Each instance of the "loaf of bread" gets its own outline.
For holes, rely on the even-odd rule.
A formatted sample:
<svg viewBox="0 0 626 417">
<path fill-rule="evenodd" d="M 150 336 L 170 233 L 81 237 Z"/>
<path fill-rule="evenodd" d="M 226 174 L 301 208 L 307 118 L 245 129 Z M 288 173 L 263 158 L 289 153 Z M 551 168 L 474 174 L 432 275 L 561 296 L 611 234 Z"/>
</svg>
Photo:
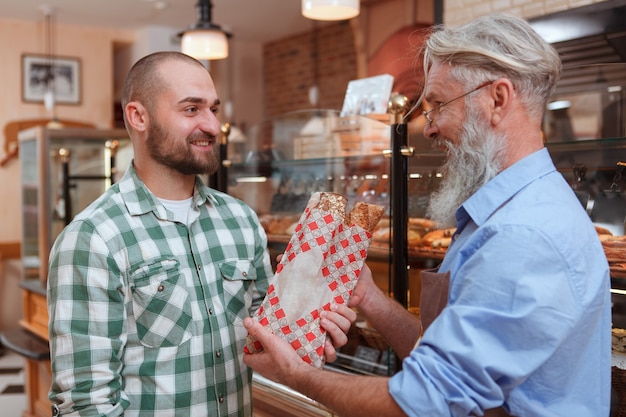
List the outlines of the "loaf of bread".
<svg viewBox="0 0 626 417">
<path fill-rule="evenodd" d="M 384 213 L 384 209 L 382 206 L 370 204 L 358 201 L 348 215 L 348 223 L 356 225 L 372 233 L 382 217 Z"/>
<path fill-rule="evenodd" d="M 388 227 L 377 227 L 372 234 L 372 240 L 385 244 L 389 243 L 393 236 L 392 232 L 391 227 L 387 226 Z M 419 232 L 410 228 L 407 232 L 407 242 L 409 246 L 418 246 L 421 241 L 421 236 Z"/>
<path fill-rule="evenodd" d="M 596 231 L 598 235 L 612 236 L 613 235 L 611 231 L 606 228 L 596 225 L 594 225 Z"/>
<path fill-rule="evenodd" d="M 612 328 L 612 350 L 623 353 L 626 353 L 626 330 L 619 328 Z"/>
<path fill-rule="evenodd" d="M 318 192 L 311 195 L 307 205 L 307 209 L 315 209 L 330 213 L 345 222 L 347 205 L 347 199 L 342 194 L 327 192 Z"/>
<path fill-rule="evenodd" d="M 346 213 L 347 200 L 343 195 L 326 192 L 320 192 L 312 195 L 296 226 L 280 261 L 266 295 L 254 318 L 275 334 L 288 340 L 303 360 L 317 367 L 324 366 L 324 348 L 326 333 L 320 324 L 322 311 L 329 311 L 333 303 L 348 304 L 366 258 L 373 230 L 383 214 L 383 207 L 365 203 L 356 203 L 350 213 Z M 263 349 L 255 339 L 249 337 L 244 352 L 250 353 Z"/>
<path fill-rule="evenodd" d="M 439 229 L 428 233 L 422 237 L 421 244 L 427 246 L 432 246 L 434 242 L 438 242 L 438 246 L 443 247 L 447 247 L 451 243 L 447 240 L 441 240 L 445 238 L 449 239 L 453 235 L 457 228 L 447 228 L 445 229 Z"/>
<path fill-rule="evenodd" d="M 435 222 L 432 220 L 424 218 L 412 217 L 410 217 L 408 222 L 409 224 L 409 228 L 417 228 L 422 229 L 426 231 L 429 231 L 435 227 Z"/>
</svg>

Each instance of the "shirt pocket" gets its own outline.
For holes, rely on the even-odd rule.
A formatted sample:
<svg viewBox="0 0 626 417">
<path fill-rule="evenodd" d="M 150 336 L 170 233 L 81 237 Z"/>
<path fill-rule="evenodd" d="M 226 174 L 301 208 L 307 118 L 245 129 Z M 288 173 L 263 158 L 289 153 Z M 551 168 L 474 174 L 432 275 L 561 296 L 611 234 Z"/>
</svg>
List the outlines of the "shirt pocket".
<svg viewBox="0 0 626 417">
<path fill-rule="evenodd" d="M 226 314 L 230 322 L 236 326 L 243 326 L 243 319 L 249 316 L 252 303 L 251 285 L 252 287 L 256 279 L 256 271 L 251 261 L 238 259 L 234 260 L 227 260 L 220 264 L 221 281 L 223 290 L 223 297 Z"/>
<path fill-rule="evenodd" d="M 141 265 L 130 273 L 133 315 L 135 319 L 138 338 L 142 345 L 152 348 L 179 346 L 191 338 L 191 330 L 192 316 L 189 301 L 189 295 L 184 276 L 179 272 L 179 262 L 174 259 L 160 259 L 147 264 Z"/>
</svg>

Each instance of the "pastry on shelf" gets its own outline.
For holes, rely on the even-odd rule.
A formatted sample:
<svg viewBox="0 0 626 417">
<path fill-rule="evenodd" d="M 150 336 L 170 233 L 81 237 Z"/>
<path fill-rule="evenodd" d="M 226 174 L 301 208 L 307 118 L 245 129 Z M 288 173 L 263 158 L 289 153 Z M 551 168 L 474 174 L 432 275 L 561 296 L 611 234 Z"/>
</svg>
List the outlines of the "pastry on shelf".
<svg viewBox="0 0 626 417">
<path fill-rule="evenodd" d="M 420 245 L 423 236 L 432 230 L 434 226 L 434 222 L 432 220 L 423 218 L 412 218 L 414 217 L 408 219 L 407 232 L 407 239 L 409 248 L 414 248 Z M 374 245 L 382 247 L 388 247 L 393 237 L 391 221 L 388 217 L 384 217 L 372 233 L 372 241 Z"/>
<path fill-rule="evenodd" d="M 299 215 L 287 214 L 265 214 L 259 216 L 260 222 L 267 235 L 292 235 L 292 228 L 298 222 Z"/>
<path fill-rule="evenodd" d="M 617 352 L 626 353 L 626 330 L 621 328 L 612 328 L 612 350 Z"/>
</svg>

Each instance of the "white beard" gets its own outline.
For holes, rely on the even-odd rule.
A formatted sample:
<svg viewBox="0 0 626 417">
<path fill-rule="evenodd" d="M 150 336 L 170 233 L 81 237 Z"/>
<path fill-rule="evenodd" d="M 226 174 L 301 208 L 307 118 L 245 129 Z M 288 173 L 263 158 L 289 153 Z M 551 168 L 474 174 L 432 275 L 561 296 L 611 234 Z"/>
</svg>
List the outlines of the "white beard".
<svg viewBox="0 0 626 417">
<path fill-rule="evenodd" d="M 433 146 L 444 146 L 447 150 L 447 160 L 442 168 L 443 180 L 439 189 L 431 195 L 427 216 L 436 222 L 439 228 L 456 227 L 456 211 L 468 198 L 500 172 L 502 165 L 502 157 L 506 148 L 506 141 L 504 135 L 498 135 L 489 130 L 487 121 L 483 119 L 475 107 L 470 106 L 466 116 L 465 125 L 461 134 L 460 143 L 456 148 L 447 138 L 434 138 Z"/>
</svg>

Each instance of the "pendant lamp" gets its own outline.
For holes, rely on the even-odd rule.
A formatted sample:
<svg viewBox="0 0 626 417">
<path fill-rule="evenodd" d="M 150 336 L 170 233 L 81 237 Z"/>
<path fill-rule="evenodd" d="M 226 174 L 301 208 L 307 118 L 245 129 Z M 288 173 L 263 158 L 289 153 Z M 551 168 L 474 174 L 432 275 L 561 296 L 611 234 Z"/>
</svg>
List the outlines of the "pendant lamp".
<svg viewBox="0 0 626 417">
<path fill-rule="evenodd" d="M 53 21 L 52 23 L 54 9 L 48 5 L 43 5 L 41 9 L 44 15 L 45 21 L 45 31 L 46 51 L 45 51 L 47 71 L 47 76 L 45 81 L 46 85 L 46 90 L 44 94 L 44 107 L 52 113 L 52 118 L 55 119 L 55 91 L 54 80 L 55 76 L 54 65 L 54 32 Z"/>
<path fill-rule="evenodd" d="M 210 0 L 198 0 L 196 5 L 198 22 L 191 26 L 185 31 L 181 33 L 181 48 L 182 52 L 197 59 L 216 60 L 223 59 L 228 57 L 228 39 L 231 35 L 220 28 L 220 26 L 216 25 L 211 22 L 211 13 L 212 5 Z"/>
<path fill-rule="evenodd" d="M 46 90 L 43 99 L 45 109 L 50 112 L 51 118 L 47 125 L 48 128 L 62 128 L 63 124 L 58 120 L 56 112 L 56 100 L 55 77 L 57 76 L 55 68 L 55 29 L 54 8 L 49 5 L 42 5 L 40 9 L 42 10 L 45 20 L 46 63 L 47 69 Z"/>
<path fill-rule="evenodd" d="M 360 9 L 360 0 L 302 0 L 302 13 L 304 17 L 315 20 L 324 20 L 328 21 L 345 20 L 353 18 L 359 15 Z"/>
</svg>

